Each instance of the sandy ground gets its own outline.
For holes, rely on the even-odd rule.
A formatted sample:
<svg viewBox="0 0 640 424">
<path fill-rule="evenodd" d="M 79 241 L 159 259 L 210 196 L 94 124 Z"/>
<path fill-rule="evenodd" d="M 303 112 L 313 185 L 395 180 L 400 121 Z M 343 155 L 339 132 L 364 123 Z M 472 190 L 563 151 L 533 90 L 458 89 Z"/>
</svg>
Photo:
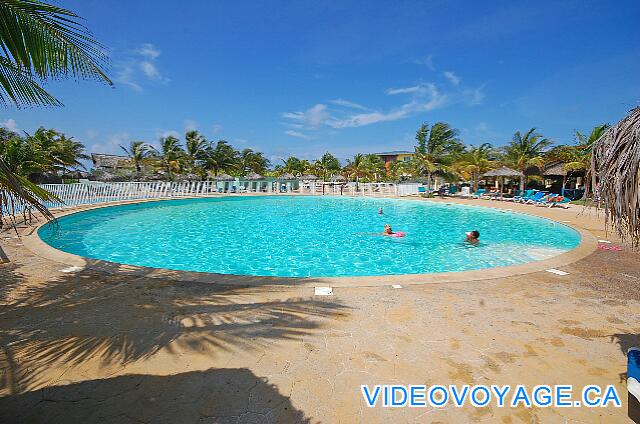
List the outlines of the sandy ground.
<svg viewBox="0 0 640 424">
<path fill-rule="evenodd" d="M 337 288 L 333 297 L 315 297 L 311 288 L 222 286 L 211 283 L 179 282 L 128 274 L 123 270 L 60 272 L 67 266 L 38 257 L 5 231 L 0 242 L 13 262 L 0 266 L 0 422 L 31 423 L 308 423 L 403 422 L 417 423 L 472 422 L 527 423 L 627 422 L 626 356 L 627 347 L 640 345 L 640 255 L 626 248 L 621 252 L 599 250 L 580 261 L 561 268 L 571 274 L 564 276 L 541 272 L 521 276 L 460 283 L 435 283 L 394 289 L 389 286 Z M 586 384 L 615 385 L 623 401 L 623 408 L 471 408 L 366 408 L 360 390 L 360 384 L 528 384 L 566 384 L 579 388 Z M 561 211 L 486 201 L 465 202 L 522 210 L 563 220 L 605 238 L 602 221 L 579 207 Z"/>
</svg>

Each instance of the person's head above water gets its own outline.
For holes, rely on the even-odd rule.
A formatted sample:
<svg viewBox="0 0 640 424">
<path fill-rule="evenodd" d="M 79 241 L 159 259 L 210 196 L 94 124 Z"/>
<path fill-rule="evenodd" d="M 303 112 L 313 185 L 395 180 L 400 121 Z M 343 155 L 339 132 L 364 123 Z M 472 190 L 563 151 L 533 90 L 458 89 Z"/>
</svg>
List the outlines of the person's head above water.
<svg viewBox="0 0 640 424">
<path fill-rule="evenodd" d="M 480 233 L 476 230 L 472 230 L 474 231 L 467 232 L 466 235 L 466 241 L 475 243 L 479 241 Z"/>
<path fill-rule="evenodd" d="M 391 226 L 389 224 L 385 224 L 383 234 L 392 234 L 393 232 Z"/>
<path fill-rule="evenodd" d="M 380 208 L 379 207 L 378 214 L 383 214 L 383 210 L 384 209 Z"/>
</svg>

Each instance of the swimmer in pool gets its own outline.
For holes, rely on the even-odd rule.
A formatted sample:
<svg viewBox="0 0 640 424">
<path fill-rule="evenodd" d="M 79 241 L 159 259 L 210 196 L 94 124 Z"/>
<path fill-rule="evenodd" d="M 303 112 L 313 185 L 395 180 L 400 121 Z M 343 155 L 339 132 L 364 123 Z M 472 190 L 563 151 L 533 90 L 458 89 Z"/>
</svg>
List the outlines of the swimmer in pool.
<svg viewBox="0 0 640 424">
<path fill-rule="evenodd" d="M 479 242 L 480 233 L 476 230 L 472 230 L 474 231 L 467 232 L 466 235 L 466 242 L 472 244 L 478 244 Z"/>
<path fill-rule="evenodd" d="M 380 208 L 379 207 L 378 214 L 382 215 L 383 214 L 383 210 L 384 209 Z"/>
<path fill-rule="evenodd" d="M 394 232 L 389 224 L 385 224 L 383 233 L 381 234 L 384 236 L 400 237 L 404 237 L 406 233 L 402 232 Z"/>
</svg>

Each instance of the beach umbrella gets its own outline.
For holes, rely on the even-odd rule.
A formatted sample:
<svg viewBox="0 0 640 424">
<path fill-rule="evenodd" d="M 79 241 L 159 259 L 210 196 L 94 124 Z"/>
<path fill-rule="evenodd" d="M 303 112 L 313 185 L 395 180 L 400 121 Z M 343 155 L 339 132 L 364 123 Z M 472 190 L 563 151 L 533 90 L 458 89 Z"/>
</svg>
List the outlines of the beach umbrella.
<svg viewBox="0 0 640 424">
<path fill-rule="evenodd" d="M 214 177 L 213 179 L 217 181 L 232 181 L 236 179 L 228 174 L 224 173 Z"/>
<path fill-rule="evenodd" d="M 640 107 L 635 107 L 626 116 L 598 138 L 593 145 L 591 164 L 586 181 L 600 200 L 596 205 L 604 208 L 605 222 L 613 227 L 621 239 L 630 239 L 632 246 L 636 248 L 640 246 Z M 590 191 L 587 185 L 585 195 Z"/>
<path fill-rule="evenodd" d="M 302 180 L 310 181 L 314 181 L 318 179 L 318 177 L 312 174 L 308 174 L 301 177 Z"/>
<path fill-rule="evenodd" d="M 501 183 L 500 188 L 500 194 L 502 194 L 502 190 L 504 182 L 504 177 L 515 177 L 524 178 L 524 174 L 521 172 L 504 166 L 487 172 L 482 176 L 489 177 L 494 177 L 499 179 Z"/>
<path fill-rule="evenodd" d="M 260 180 L 264 179 L 264 177 L 257 173 L 253 172 L 251 173 L 245 177 L 248 180 Z"/>
<path fill-rule="evenodd" d="M 297 178 L 292 174 L 290 173 L 284 173 L 277 178 L 280 180 L 293 180 Z"/>
<path fill-rule="evenodd" d="M 333 182 L 343 181 L 347 180 L 341 175 L 333 175 L 330 180 Z"/>
</svg>

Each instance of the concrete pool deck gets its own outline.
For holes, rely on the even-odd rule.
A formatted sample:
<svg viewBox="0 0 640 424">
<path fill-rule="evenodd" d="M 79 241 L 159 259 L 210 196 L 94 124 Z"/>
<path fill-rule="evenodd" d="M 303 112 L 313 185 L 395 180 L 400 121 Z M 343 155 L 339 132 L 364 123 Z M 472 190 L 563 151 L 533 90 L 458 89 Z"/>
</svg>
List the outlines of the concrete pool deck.
<svg viewBox="0 0 640 424">
<path fill-rule="evenodd" d="M 391 282 L 359 287 L 335 285 L 333 297 L 314 296 L 310 286 L 219 285 L 194 281 L 179 281 L 160 275 L 148 276 L 114 263 L 110 269 L 74 268 L 33 253 L 16 238 L 1 241 L 12 262 L 0 267 L 0 422 L 145 422 L 192 423 L 297 422 L 349 423 L 354 422 L 626 422 L 625 349 L 640 344 L 640 255 L 626 248 L 622 251 L 591 250 L 586 257 L 556 267 L 570 274 L 562 276 L 540 270 L 518 275 L 492 277 L 479 270 L 481 279 L 451 283 L 436 279 L 429 284 L 404 284 L 402 289 L 391 288 Z M 454 408 L 367 409 L 360 392 L 360 384 L 528 384 L 566 384 L 581 388 L 585 384 L 614 385 L 622 399 L 623 408 Z M 603 222 L 589 208 L 551 209 L 484 200 L 438 200 L 521 211 L 554 219 L 618 244 L 617 239 L 604 233 Z M 14 236 L 6 230 L 0 237 Z"/>
</svg>

